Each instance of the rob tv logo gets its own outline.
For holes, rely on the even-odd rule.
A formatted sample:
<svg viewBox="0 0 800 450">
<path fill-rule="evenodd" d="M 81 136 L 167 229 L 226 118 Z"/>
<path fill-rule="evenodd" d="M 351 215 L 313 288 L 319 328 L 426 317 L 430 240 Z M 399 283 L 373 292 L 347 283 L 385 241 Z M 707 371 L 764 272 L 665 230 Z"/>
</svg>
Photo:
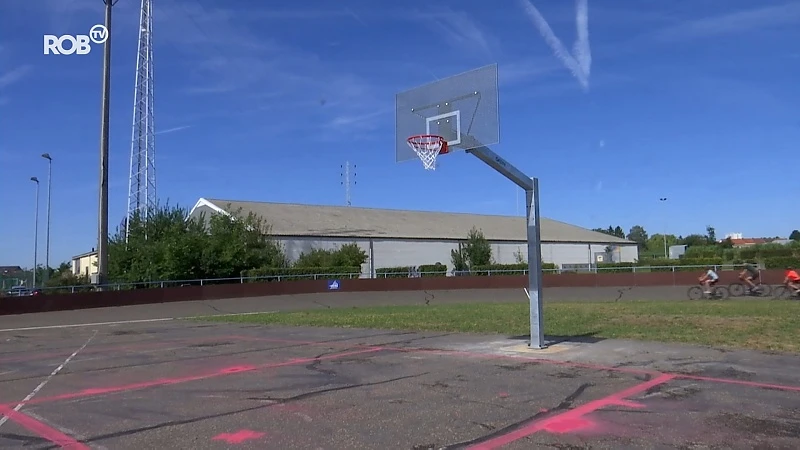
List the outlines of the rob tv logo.
<svg viewBox="0 0 800 450">
<path fill-rule="evenodd" d="M 44 35 L 44 55 L 48 55 L 52 54 L 59 55 L 71 55 L 75 53 L 79 55 L 85 55 L 90 53 L 91 49 L 90 43 L 99 44 L 103 44 L 108 39 L 109 35 L 107 28 L 103 25 L 98 24 L 91 27 L 88 35 L 64 35 L 60 36 L 50 35 Z"/>
</svg>

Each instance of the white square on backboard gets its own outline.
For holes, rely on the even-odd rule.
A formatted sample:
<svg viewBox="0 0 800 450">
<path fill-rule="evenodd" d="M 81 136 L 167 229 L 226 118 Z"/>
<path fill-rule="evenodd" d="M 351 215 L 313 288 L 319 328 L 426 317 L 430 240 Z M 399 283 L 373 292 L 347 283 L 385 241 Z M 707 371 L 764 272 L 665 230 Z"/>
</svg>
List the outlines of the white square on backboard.
<svg viewBox="0 0 800 450">
<path fill-rule="evenodd" d="M 431 129 L 431 122 L 443 120 L 453 117 L 456 125 L 455 130 L 456 139 L 447 142 L 448 146 L 453 146 L 457 145 L 461 143 L 461 137 L 460 110 L 456 110 L 450 112 L 426 118 L 426 134 L 432 134 Z"/>
</svg>

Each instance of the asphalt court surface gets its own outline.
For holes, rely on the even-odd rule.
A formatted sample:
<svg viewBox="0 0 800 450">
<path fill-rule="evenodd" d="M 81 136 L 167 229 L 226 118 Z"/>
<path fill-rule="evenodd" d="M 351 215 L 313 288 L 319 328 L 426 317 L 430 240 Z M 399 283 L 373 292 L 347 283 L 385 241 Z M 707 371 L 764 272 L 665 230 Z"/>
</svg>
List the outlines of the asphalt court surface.
<svg viewBox="0 0 800 450">
<path fill-rule="evenodd" d="M 140 449 L 145 448 L 240 449 L 450 449 L 611 448 L 800 448 L 800 359 L 794 356 L 645 344 L 624 341 L 556 342 L 545 351 L 527 351 L 525 340 L 506 337 L 362 330 L 264 327 L 177 320 L 173 321 L 0 332 L 0 412 L 8 418 L 0 424 L 0 448 Z"/>
<path fill-rule="evenodd" d="M 348 292 L 332 292 L 320 294 L 306 294 L 160 303 L 154 304 L 46 312 L 42 313 L 0 316 L 0 331 L 5 329 L 117 321 L 122 320 L 147 320 L 206 315 L 277 311 L 290 311 L 339 307 L 391 306 L 402 305 L 431 305 L 475 303 L 510 302 L 529 303 L 525 291 L 521 289 L 485 289 L 430 291 Z M 688 287 L 665 287 L 607 287 L 585 288 L 548 288 L 543 291 L 545 301 L 611 302 L 633 300 L 686 300 Z M 68 302 L 69 296 L 64 295 L 63 300 Z"/>
</svg>

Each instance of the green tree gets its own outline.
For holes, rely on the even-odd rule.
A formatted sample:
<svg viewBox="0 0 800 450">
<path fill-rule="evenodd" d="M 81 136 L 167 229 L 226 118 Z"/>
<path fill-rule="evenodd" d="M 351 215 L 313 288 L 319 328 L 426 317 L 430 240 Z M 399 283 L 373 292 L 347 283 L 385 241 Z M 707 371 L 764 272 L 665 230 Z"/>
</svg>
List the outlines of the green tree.
<svg viewBox="0 0 800 450">
<path fill-rule="evenodd" d="M 122 227 L 109 240 L 109 280 L 119 282 L 141 282 L 163 280 L 187 280 L 205 278 L 236 278 L 245 270 L 262 267 L 282 267 L 286 265 L 286 259 L 282 247 L 269 234 L 270 229 L 262 219 L 251 213 L 244 217 L 239 209 L 229 215 L 215 214 L 208 217 L 189 218 L 187 210 L 178 206 L 163 205 L 154 207 L 148 214 L 146 220 L 139 214 L 133 215 L 126 224 L 128 235 Z"/>
<path fill-rule="evenodd" d="M 468 235 L 467 241 L 463 248 L 465 258 L 469 265 L 471 267 L 487 265 L 491 264 L 492 259 L 491 248 L 482 231 L 474 227 L 473 226 Z"/>
<path fill-rule="evenodd" d="M 648 235 L 646 231 L 642 226 L 638 225 L 634 225 L 630 230 L 627 236 L 627 239 L 637 243 L 640 249 L 645 249 L 647 244 L 648 239 Z"/>
<path fill-rule="evenodd" d="M 708 237 L 703 235 L 697 234 L 692 234 L 687 236 L 680 239 L 678 243 L 682 245 L 686 245 L 690 247 L 693 246 L 702 246 L 707 245 L 708 241 Z"/>
<path fill-rule="evenodd" d="M 706 236 L 708 244 L 712 245 L 717 244 L 717 240 L 716 235 L 715 228 L 709 225 L 706 228 Z"/>
<path fill-rule="evenodd" d="M 72 268 L 70 262 L 63 262 L 56 268 L 52 269 L 53 272 L 48 280 L 45 284 L 46 287 L 51 288 L 77 286 L 86 286 L 90 284 L 90 281 L 88 277 L 84 275 L 76 275 L 72 272 Z"/>
<path fill-rule="evenodd" d="M 454 272 L 465 271 L 469 269 L 466 258 L 463 244 L 459 243 L 457 249 L 451 250 L 451 263 L 453 264 L 453 268 Z"/>
<path fill-rule="evenodd" d="M 663 256 L 664 252 L 664 244 L 665 234 L 655 234 L 648 237 L 646 248 L 648 253 L 655 255 L 659 255 Z M 667 234 L 666 237 L 667 247 L 678 244 L 678 239 L 675 235 Z"/>
<path fill-rule="evenodd" d="M 270 236 L 271 228 L 262 218 L 252 213 L 243 216 L 240 209 L 227 215 L 219 214 L 212 215 L 208 221 L 207 234 L 207 242 L 202 251 L 202 267 L 205 273 L 205 277 L 212 278 L 237 277 L 244 271 L 255 268 L 270 267 L 286 267 L 288 263 L 282 246 Z"/>
<path fill-rule="evenodd" d="M 599 228 L 594 228 L 592 231 L 598 232 L 625 239 L 625 234 L 623 229 L 619 226 L 614 227 L 610 225 L 607 229 Z"/>
<path fill-rule="evenodd" d="M 789 239 L 795 241 L 800 241 L 800 230 L 795 229 L 795 230 L 792 231 L 789 236 Z"/>
</svg>

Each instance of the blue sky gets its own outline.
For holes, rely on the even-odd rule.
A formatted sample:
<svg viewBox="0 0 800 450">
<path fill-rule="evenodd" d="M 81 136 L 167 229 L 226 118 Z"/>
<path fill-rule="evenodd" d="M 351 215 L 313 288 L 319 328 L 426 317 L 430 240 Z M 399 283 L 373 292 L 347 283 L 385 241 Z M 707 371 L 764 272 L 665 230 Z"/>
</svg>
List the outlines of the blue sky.
<svg viewBox="0 0 800 450">
<path fill-rule="evenodd" d="M 403 4 L 362 0 L 313 0 L 286 2 L 199 0 L 155 0 L 155 112 L 159 199 L 191 207 L 199 197 L 321 204 L 345 204 L 339 166 L 348 160 L 357 166 L 352 198 L 354 206 L 521 215 L 524 198 L 514 185 L 469 154 L 448 154 L 435 172 L 424 171 L 418 161 L 394 163 L 394 93 L 490 63 L 499 64 L 501 140 L 493 149 L 540 181 L 542 215 L 587 227 L 641 224 L 651 233 L 691 234 L 713 224 L 719 234 L 741 231 L 746 236 L 787 236 L 798 224 L 796 161 L 800 130 L 797 106 L 800 102 L 800 3 L 789 0 L 674 0 L 588 0 L 588 53 L 559 57 L 533 20 L 529 1 L 406 0 Z M 42 34 L 84 34 L 103 17 L 101 0 L 3 0 L 0 7 L 0 264 L 32 265 L 34 175 L 42 180 L 39 262 L 44 262 L 46 161 L 38 156 L 45 151 L 54 156 L 51 265 L 96 246 L 101 46 L 85 56 L 43 56 Z M 110 153 L 110 228 L 119 225 L 126 209 L 139 0 L 120 0 L 114 9 Z M 574 1 L 534 0 L 533 4 L 568 52 L 576 41 L 576 5 Z"/>
</svg>

